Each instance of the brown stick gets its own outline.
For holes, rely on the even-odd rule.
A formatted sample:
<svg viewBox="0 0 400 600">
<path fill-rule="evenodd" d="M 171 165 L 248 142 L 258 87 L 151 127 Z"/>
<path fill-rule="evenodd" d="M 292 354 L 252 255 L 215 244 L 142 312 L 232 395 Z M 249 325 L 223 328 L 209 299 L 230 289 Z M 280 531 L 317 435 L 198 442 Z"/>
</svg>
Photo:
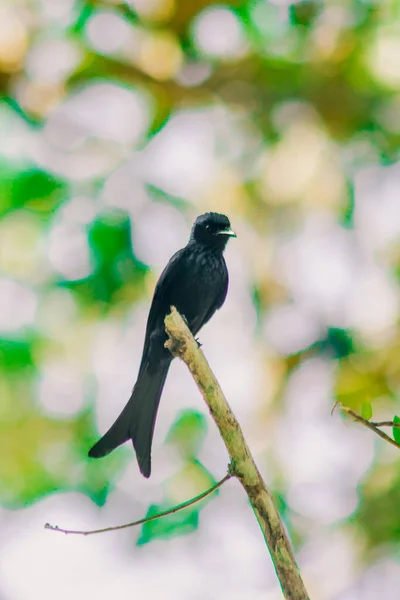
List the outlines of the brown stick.
<svg viewBox="0 0 400 600">
<path fill-rule="evenodd" d="M 375 422 L 369 421 L 371 425 L 372 425 L 376 427 L 385 427 L 400 428 L 400 423 L 396 423 L 392 421 L 387 421 Z"/>
<path fill-rule="evenodd" d="M 232 476 L 229 472 L 227 475 L 213 486 L 197 496 L 174 507 L 165 511 L 156 514 L 149 517 L 146 517 L 136 521 L 123 524 L 95 530 L 74 530 L 66 529 L 46 523 L 44 527 L 46 529 L 66 534 L 79 535 L 85 536 L 89 535 L 112 532 L 137 526 L 142 525 L 148 522 L 173 514 L 190 506 L 202 500 L 212 493 L 224 484 Z"/>
<path fill-rule="evenodd" d="M 169 340 L 165 344 L 174 356 L 181 358 L 187 365 L 195 380 L 207 404 L 227 449 L 231 460 L 230 469 L 231 474 L 237 477 L 245 490 L 251 503 L 270 553 L 281 587 L 285 600 L 310 600 L 301 577 L 295 558 L 279 514 L 268 490 L 255 464 L 240 427 L 205 357 L 181 316 L 175 308 L 171 307 L 171 314 L 164 319 Z"/>
<path fill-rule="evenodd" d="M 339 403 L 340 409 L 348 414 L 354 418 L 358 422 L 374 432 L 380 437 L 395 447 L 400 448 L 400 444 L 399 444 L 393 439 L 385 433 L 378 428 L 381 426 L 386 426 L 390 423 L 387 422 L 375 423 L 367 420 L 362 417 L 349 408 Z M 391 423 L 389 425 L 397 425 Z"/>
</svg>

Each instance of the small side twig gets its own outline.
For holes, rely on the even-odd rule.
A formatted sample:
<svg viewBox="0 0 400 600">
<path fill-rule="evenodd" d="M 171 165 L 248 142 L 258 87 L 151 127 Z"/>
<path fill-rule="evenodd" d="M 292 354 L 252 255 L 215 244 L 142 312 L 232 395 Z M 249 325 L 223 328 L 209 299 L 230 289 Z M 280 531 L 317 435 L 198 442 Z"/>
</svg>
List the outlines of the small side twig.
<svg viewBox="0 0 400 600">
<path fill-rule="evenodd" d="M 369 421 L 371 425 L 373 425 L 376 427 L 389 427 L 400 428 L 400 423 L 397 423 L 393 421 L 387 421 L 375 422 Z"/>
<path fill-rule="evenodd" d="M 379 426 L 390 426 L 397 425 L 390 422 L 373 423 L 365 419 L 359 415 L 351 409 L 339 403 L 337 403 L 340 407 L 340 409 L 348 414 L 355 419 L 355 420 L 371 430 L 380 437 L 392 445 L 399 449 L 400 449 L 400 445 L 393 439 L 385 433 L 379 429 Z"/>
<path fill-rule="evenodd" d="M 223 479 L 222 479 L 210 488 L 197 496 L 174 507 L 165 511 L 159 513 L 155 515 L 132 522 L 120 525 L 94 530 L 73 530 L 65 529 L 46 523 L 44 527 L 46 529 L 66 534 L 81 535 L 85 536 L 121 530 L 145 524 L 146 523 L 173 514 L 190 506 L 202 500 L 222 486 L 226 481 L 232 477 L 232 473 L 228 472 Z"/>
</svg>

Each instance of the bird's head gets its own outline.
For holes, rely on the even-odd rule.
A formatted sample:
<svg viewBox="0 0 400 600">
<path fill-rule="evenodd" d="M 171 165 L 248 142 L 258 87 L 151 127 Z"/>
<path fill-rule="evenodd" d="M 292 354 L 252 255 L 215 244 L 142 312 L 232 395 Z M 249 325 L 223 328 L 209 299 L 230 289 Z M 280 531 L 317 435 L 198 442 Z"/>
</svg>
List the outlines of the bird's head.
<svg viewBox="0 0 400 600">
<path fill-rule="evenodd" d="M 191 235 L 191 239 L 204 245 L 223 251 L 228 241 L 229 237 L 236 237 L 235 232 L 231 230 L 230 222 L 227 216 L 218 213 L 210 212 L 197 217 L 192 229 Z"/>
</svg>

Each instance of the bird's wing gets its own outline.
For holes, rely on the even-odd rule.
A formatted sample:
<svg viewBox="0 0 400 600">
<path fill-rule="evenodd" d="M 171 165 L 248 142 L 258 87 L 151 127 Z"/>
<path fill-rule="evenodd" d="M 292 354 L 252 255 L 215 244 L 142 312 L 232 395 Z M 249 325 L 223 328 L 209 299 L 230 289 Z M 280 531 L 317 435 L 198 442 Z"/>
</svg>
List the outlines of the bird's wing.
<svg viewBox="0 0 400 600">
<path fill-rule="evenodd" d="M 195 335 L 211 318 L 215 312 L 217 310 L 222 307 L 226 298 L 228 290 L 229 281 L 229 277 L 228 272 L 225 261 L 222 256 L 222 265 L 224 270 L 221 274 L 221 281 L 226 281 L 226 284 L 220 287 L 219 292 L 214 302 L 210 305 L 208 310 L 205 315 L 201 318 L 200 322 L 196 323 L 193 333 Z"/>
<path fill-rule="evenodd" d="M 186 248 L 183 248 L 175 253 L 171 258 L 162 272 L 157 282 L 152 301 L 147 322 L 142 360 L 140 368 L 140 372 L 146 363 L 151 333 L 156 331 L 163 326 L 163 322 L 170 309 L 169 303 L 169 299 L 174 288 L 176 288 L 178 281 L 181 276 L 181 262 Z"/>
</svg>

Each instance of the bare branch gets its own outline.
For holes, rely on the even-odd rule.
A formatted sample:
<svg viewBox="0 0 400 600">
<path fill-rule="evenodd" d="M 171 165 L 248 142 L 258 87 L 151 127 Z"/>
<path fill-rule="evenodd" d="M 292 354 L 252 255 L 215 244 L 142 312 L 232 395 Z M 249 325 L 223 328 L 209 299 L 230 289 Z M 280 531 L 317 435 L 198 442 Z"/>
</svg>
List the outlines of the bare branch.
<svg viewBox="0 0 400 600">
<path fill-rule="evenodd" d="M 146 523 L 173 514 L 190 506 L 202 500 L 222 486 L 226 481 L 232 477 L 231 473 L 228 471 L 227 475 L 213 486 L 199 495 L 183 503 L 165 511 L 159 513 L 155 515 L 132 522 L 120 525 L 108 527 L 103 529 L 91 530 L 71 530 L 65 529 L 46 523 L 44 527 L 46 529 L 66 534 L 81 535 L 85 536 L 90 535 L 111 532 L 129 528 L 145 524 Z"/>
<path fill-rule="evenodd" d="M 389 422 L 375 423 L 371 422 L 365 419 L 361 416 L 356 413 L 351 409 L 339 403 L 340 409 L 348 414 L 354 418 L 355 420 L 374 432 L 380 437 L 397 448 L 399 449 L 400 445 L 393 439 L 385 433 L 378 428 L 380 426 L 387 425 Z"/>
<path fill-rule="evenodd" d="M 255 464 L 240 427 L 205 357 L 182 318 L 175 308 L 171 306 L 172 312 L 165 319 L 166 330 L 170 339 L 165 344 L 175 356 L 179 357 L 186 363 L 196 382 L 207 404 L 227 449 L 231 460 L 231 473 L 238 478 L 246 492 L 253 508 L 271 556 L 285 599 L 290 600 L 310 600 L 305 588 L 291 547 L 284 527 L 272 498 Z"/>
<path fill-rule="evenodd" d="M 400 423 L 396 423 L 392 421 L 387 421 L 375 422 L 369 421 L 371 425 L 373 425 L 376 427 L 389 427 L 400 428 Z"/>
</svg>

